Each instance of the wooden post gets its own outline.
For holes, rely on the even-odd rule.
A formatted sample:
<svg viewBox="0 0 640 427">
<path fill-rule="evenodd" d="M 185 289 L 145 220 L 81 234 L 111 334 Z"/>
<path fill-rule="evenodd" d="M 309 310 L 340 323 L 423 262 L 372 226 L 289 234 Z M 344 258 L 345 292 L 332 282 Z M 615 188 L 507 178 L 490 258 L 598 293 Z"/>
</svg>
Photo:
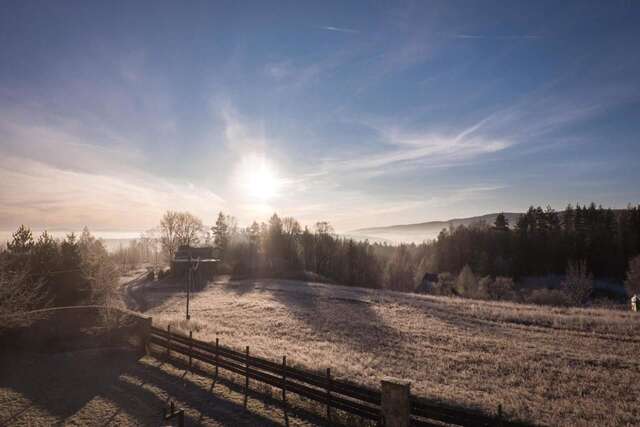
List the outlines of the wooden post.
<svg viewBox="0 0 640 427">
<path fill-rule="evenodd" d="M 171 326 L 169 325 L 167 325 L 168 338 L 167 345 L 167 352 L 166 354 L 168 360 L 170 357 L 171 339 Z"/>
<path fill-rule="evenodd" d="M 326 371 L 327 384 L 326 387 L 326 397 L 327 401 L 326 408 L 326 414 L 329 424 L 331 424 L 331 372 L 330 368 L 327 368 Z"/>
<path fill-rule="evenodd" d="M 283 356 L 282 363 L 282 395 L 283 409 L 285 420 L 285 426 L 288 427 L 289 425 L 288 414 L 287 410 L 286 389 L 286 356 Z"/>
<path fill-rule="evenodd" d="M 248 397 L 249 381 L 249 346 L 246 346 L 246 350 L 245 377 L 245 387 L 244 404 L 245 409 L 247 406 Z"/>
<path fill-rule="evenodd" d="M 219 339 L 220 338 L 216 337 L 215 351 L 214 360 L 215 368 L 215 372 L 213 380 L 210 389 L 210 393 L 213 389 L 218 379 L 218 363 L 219 343 Z"/>
<path fill-rule="evenodd" d="M 410 382 L 392 378 L 386 378 L 381 381 L 381 407 L 383 420 L 385 427 L 409 427 L 410 419 Z"/>
<path fill-rule="evenodd" d="M 501 427 L 503 424 L 503 413 L 502 404 L 500 404 L 498 405 L 497 418 L 497 426 Z"/>
<path fill-rule="evenodd" d="M 189 371 L 191 371 L 192 365 L 192 349 L 193 345 L 192 343 L 193 339 L 192 336 L 192 332 L 190 329 L 189 334 Z"/>
<path fill-rule="evenodd" d="M 169 413 L 167 413 L 167 409 L 163 407 L 163 419 L 166 421 L 177 417 L 178 419 L 178 426 L 180 427 L 184 427 L 184 409 L 176 410 L 173 400 L 172 402 L 171 400 L 170 405 Z"/>
<path fill-rule="evenodd" d="M 219 339 L 220 338 L 216 337 L 215 358 L 215 379 L 217 382 L 218 376 L 218 361 L 219 355 L 218 357 L 219 351 Z"/>
</svg>

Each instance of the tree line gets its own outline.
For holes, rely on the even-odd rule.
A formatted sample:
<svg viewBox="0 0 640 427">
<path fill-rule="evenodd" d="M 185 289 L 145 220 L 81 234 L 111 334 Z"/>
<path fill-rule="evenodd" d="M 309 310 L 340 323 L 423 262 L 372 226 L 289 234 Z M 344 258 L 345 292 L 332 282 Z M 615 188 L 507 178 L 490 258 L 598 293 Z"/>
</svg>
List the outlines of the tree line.
<svg viewBox="0 0 640 427">
<path fill-rule="evenodd" d="M 569 206 L 561 213 L 550 208 L 532 207 L 522 215 L 514 226 L 510 227 L 504 215 L 499 215 L 494 225 L 480 224 L 441 231 L 436 241 L 432 243 L 431 266 L 434 270 L 456 272 L 468 264 L 477 274 L 493 276 L 509 276 L 517 279 L 527 276 L 539 276 L 565 273 L 568 265 L 583 260 L 589 272 L 596 277 L 622 281 L 627 271 L 630 259 L 640 253 L 640 207 L 633 206 L 615 211 L 592 205 L 586 206 Z"/>
<path fill-rule="evenodd" d="M 0 314 L 10 314 L 50 306 L 67 306 L 92 303 L 105 305 L 114 302 L 118 273 L 116 266 L 101 241 L 93 236 L 86 227 L 78 237 L 73 232 L 60 240 L 54 238 L 45 230 L 36 240 L 29 228 L 21 225 L 14 234 L 4 250 L 0 251 Z"/>
<path fill-rule="evenodd" d="M 511 226 L 503 213 L 499 214 L 494 224 L 479 223 L 442 230 L 436 240 L 419 244 L 392 245 L 359 241 L 337 235 L 328 222 L 318 222 L 313 228 L 303 227 L 293 218 L 274 215 L 265 223 L 253 222 L 249 227 L 239 228 L 233 217 L 220 213 L 214 226 L 208 231 L 200 226 L 200 232 L 185 234 L 181 242 L 205 242 L 219 248 L 223 271 L 239 275 L 281 276 L 291 271 L 310 272 L 330 281 L 345 285 L 408 291 L 415 291 L 427 272 L 440 274 L 438 287 L 430 291 L 442 294 L 501 299 L 518 299 L 515 283 L 528 276 L 558 275 L 564 277 L 562 301 L 580 305 L 590 298 L 594 278 L 631 283 L 628 277 L 632 270 L 632 259 L 640 253 L 640 206 L 633 206 L 615 211 L 591 204 L 587 206 L 570 206 L 559 212 L 549 208 L 531 207 Z M 554 296 L 540 292 L 532 297 L 533 302 L 544 302 Z M 168 235 L 164 228 L 161 223 L 161 235 Z M 164 237 L 163 246 L 172 240 Z"/>
<path fill-rule="evenodd" d="M 143 262 L 158 265 L 169 261 L 181 245 L 214 245 L 217 249 L 220 262 L 219 272 L 241 277 L 288 277 L 327 281 L 343 285 L 472 297 L 548 303 L 560 300 L 564 304 L 584 304 L 590 297 L 594 278 L 603 278 L 625 283 L 629 294 L 640 292 L 640 205 L 618 210 L 606 209 L 592 205 L 571 207 L 559 212 L 550 208 L 532 207 L 512 225 L 503 214 L 498 215 L 494 224 L 480 223 L 442 230 L 436 240 L 419 244 L 391 245 L 351 239 L 336 234 L 328 222 L 318 222 L 312 227 L 302 227 L 296 219 L 273 214 L 267 222 L 253 222 L 249 227 L 239 227 L 234 218 L 221 212 L 211 228 L 204 227 L 202 220 L 187 212 L 167 211 L 157 227 L 142 234 L 140 238 L 109 254 L 101 240 L 97 239 L 85 228 L 78 237 L 73 233 L 58 241 L 45 231 L 36 240 L 27 226 L 20 226 L 0 256 L 0 312 L 52 305 L 60 306 L 87 303 L 104 303 L 114 298 L 118 275 Z M 558 275 L 563 277 L 563 289 L 533 292 L 525 297 L 517 285 L 524 277 Z M 423 277 L 437 277 L 433 286 L 424 288 Z"/>
</svg>

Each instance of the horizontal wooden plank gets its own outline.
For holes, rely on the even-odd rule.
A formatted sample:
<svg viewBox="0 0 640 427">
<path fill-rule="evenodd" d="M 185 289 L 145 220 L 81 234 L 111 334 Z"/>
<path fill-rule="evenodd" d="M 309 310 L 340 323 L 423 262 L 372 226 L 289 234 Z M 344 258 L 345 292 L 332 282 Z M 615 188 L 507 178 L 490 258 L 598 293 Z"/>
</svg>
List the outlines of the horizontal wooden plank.
<svg viewBox="0 0 640 427">
<path fill-rule="evenodd" d="M 376 405 L 380 405 L 381 399 L 381 395 L 379 391 L 362 386 L 355 385 L 345 381 L 337 379 L 332 379 L 332 392 L 340 394 L 372 404 Z M 313 372 L 291 367 L 286 367 L 286 376 L 311 384 L 318 387 L 324 387 L 326 383 L 326 377 Z M 283 371 L 282 365 L 260 357 L 250 356 L 250 363 L 254 365 L 282 377 Z M 246 354 L 221 345 L 218 348 L 218 354 L 225 355 L 238 361 L 245 361 Z M 215 345 L 194 339 L 193 346 L 210 352 L 215 354 L 216 350 Z M 184 335 L 171 332 L 172 340 L 180 341 L 187 344 L 189 343 L 189 337 Z M 165 337 L 168 336 L 166 331 L 157 328 L 153 328 L 152 332 Z"/>
<path fill-rule="evenodd" d="M 283 383 L 281 378 L 252 368 L 246 369 L 245 365 L 226 359 L 224 355 L 221 355 L 216 362 L 214 355 L 194 348 L 190 351 L 187 344 L 181 342 L 171 341 L 171 351 L 187 356 L 191 355 L 194 359 L 202 361 L 213 365 L 217 364 L 220 368 L 225 369 L 240 375 L 244 375 L 248 371 L 248 376 L 253 379 L 276 387 L 281 388 Z M 353 401 L 348 400 L 337 396 L 332 396 L 328 401 L 325 391 L 312 388 L 299 383 L 286 380 L 286 387 L 287 391 L 295 393 L 323 404 L 328 404 L 333 407 L 368 419 L 377 420 L 379 416 L 379 409 L 375 408 Z M 166 348 L 168 343 L 166 337 L 152 336 L 151 340 L 153 344 L 156 344 Z"/>
</svg>

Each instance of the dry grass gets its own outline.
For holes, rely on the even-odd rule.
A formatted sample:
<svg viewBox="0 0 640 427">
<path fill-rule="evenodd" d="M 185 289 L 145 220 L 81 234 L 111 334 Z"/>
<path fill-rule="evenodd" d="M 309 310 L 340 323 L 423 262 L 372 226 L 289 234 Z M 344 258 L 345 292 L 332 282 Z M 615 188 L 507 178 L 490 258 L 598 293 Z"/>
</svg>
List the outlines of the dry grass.
<svg viewBox="0 0 640 427">
<path fill-rule="evenodd" d="M 330 366 L 336 375 L 374 386 L 386 375 L 411 379 L 413 393 L 430 398 L 494 411 L 501 403 L 508 415 L 550 425 L 632 425 L 640 418 L 640 360 L 640 317 L 621 311 L 569 309 L 424 296 L 289 281 L 261 280 L 211 284 L 192 299 L 192 321 L 183 321 L 184 295 L 172 296 L 158 292 L 149 292 L 159 305 L 150 311 L 155 324 L 171 324 L 184 330 L 192 329 L 198 339 L 214 340 L 217 335 L 223 344 L 241 349 L 249 344 L 251 352 L 278 360 L 285 353 L 294 364 L 317 369 Z"/>
</svg>

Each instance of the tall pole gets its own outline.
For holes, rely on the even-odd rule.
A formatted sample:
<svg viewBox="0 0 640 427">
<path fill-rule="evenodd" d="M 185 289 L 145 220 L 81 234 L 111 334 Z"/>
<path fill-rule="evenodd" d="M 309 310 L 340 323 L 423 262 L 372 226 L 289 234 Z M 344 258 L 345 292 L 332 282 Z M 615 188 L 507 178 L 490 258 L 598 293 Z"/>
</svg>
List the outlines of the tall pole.
<svg viewBox="0 0 640 427">
<path fill-rule="evenodd" d="M 190 261 L 188 265 L 187 286 L 187 291 L 186 312 L 186 320 L 190 320 L 189 308 L 190 296 L 191 279 L 192 273 L 192 261 L 190 257 Z"/>
</svg>

